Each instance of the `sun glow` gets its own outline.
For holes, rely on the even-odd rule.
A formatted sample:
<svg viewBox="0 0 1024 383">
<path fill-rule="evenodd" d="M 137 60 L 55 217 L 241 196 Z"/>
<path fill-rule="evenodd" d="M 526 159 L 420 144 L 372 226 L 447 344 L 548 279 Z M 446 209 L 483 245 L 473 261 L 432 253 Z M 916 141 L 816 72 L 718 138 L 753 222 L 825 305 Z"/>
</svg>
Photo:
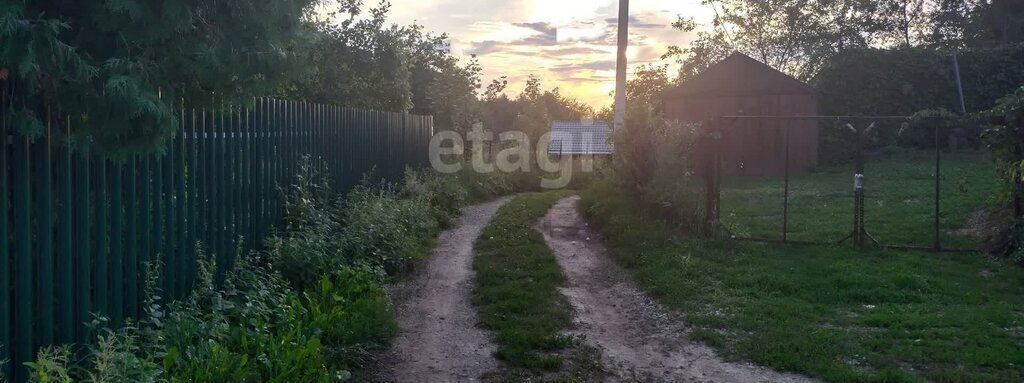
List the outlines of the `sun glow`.
<svg viewBox="0 0 1024 383">
<path fill-rule="evenodd" d="M 396 0 L 393 9 L 395 23 L 421 22 L 429 31 L 449 33 L 454 54 L 462 56 L 475 55 L 483 69 L 482 78 L 484 84 L 505 75 L 508 81 L 507 94 L 513 98 L 521 91 L 529 75 L 539 76 L 544 89 L 559 88 L 562 94 L 574 97 L 597 108 L 605 107 L 613 103 L 610 94 L 614 86 L 615 35 L 618 0 Z M 674 64 L 659 59 L 669 45 L 685 44 L 692 36 L 672 29 L 670 25 L 681 15 L 694 18 L 699 24 L 709 26 L 714 12 L 700 0 L 631 0 L 630 46 L 627 51 L 630 75 L 640 64 L 669 64 L 674 72 Z"/>
<path fill-rule="evenodd" d="M 569 0 L 565 1 L 539 0 L 533 0 L 529 17 L 529 21 L 542 21 L 557 25 L 565 25 L 570 23 L 575 20 L 584 20 L 591 19 L 598 14 L 599 9 L 609 4 L 609 1 L 593 0 Z"/>
</svg>

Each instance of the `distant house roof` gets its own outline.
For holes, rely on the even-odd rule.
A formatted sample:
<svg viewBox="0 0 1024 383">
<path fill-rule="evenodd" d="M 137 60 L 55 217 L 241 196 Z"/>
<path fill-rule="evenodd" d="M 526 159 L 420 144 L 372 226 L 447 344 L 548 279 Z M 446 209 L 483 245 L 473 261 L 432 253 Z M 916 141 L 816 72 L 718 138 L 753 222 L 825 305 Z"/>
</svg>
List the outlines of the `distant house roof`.
<svg viewBox="0 0 1024 383">
<path fill-rule="evenodd" d="M 725 59 L 711 66 L 703 72 L 675 87 L 670 88 L 663 93 L 663 97 L 668 98 L 684 97 L 692 95 L 701 96 L 739 96 L 789 94 L 812 94 L 816 91 L 810 86 L 763 63 L 741 53 L 736 52 Z"/>
<path fill-rule="evenodd" d="M 612 130 L 606 122 L 602 121 L 556 121 L 552 123 L 552 128 L 548 150 L 550 154 L 556 154 L 565 155 L 569 154 L 602 155 L 609 155 L 613 153 L 613 147 L 610 141 Z"/>
</svg>

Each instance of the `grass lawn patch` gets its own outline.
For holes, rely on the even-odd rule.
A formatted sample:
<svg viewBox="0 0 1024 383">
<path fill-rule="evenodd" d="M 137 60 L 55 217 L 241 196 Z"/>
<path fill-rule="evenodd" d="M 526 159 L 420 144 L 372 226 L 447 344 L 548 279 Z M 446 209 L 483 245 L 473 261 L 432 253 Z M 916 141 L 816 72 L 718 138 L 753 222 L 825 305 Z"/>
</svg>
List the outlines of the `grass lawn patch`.
<svg viewBox="0 0 1024 383">
<path fill-rule="evenodd" d="M 837 382 L 1024 382 L 1024 270 L 979 254 L 938 254 L 884 250 L 859 250 L 835 246 L 795 246 L 723 242 L 677 236 L 664 225 L 637 215 L 638 209 L 612 186 L 600 185 L 583 193 L 580 207 L 599 227 L 612 256 L 630 269 L 636 281 L 660 302 L 680 311 L 696 337 L 708 343 L 730 358 L 749 359 L 776 369 L 798 372 Z"/>
<path fill-rule="evenodd" d="M 934 228 L 935 159 L 933 151 L 908 151 L 899 154 L 869 156 L 865 162 L 865 213 L 867 230 L 882 244 L 928 246 L 933 244 Z M 852 229 L 853 164 L 824 168 L 790 177 L 788 231 L 790 240 L 835 242 L 849 234 Z M 963 153 L 943 154 L 940 181 L 940 238 L 944 247 L 967 248 L 980 248 L 983 239 L 964 229 L 970 215 L 991 206 L 992 197 L 1000 185 L 997 172 L 991 161 L 979 153 Z M 784 177 L 727 177 L 722 184 L 721 218 L 724 225 L 738 236 L 781 239 L 783 210 Z"/>
<path fill-rule="evenodd" d="M 572 325 L 571 306 L 556 288 L 565 281 L 565 276 L 541 235 L 533 227 L 557 200 L 571 193 L 564 191 L 529 193 L 518 196 L 501 208 L 476 241 L 474 262 L 475 280 L 474 302 L 483 326 L 496 334 L 498 348 L 496 357 L 512 368 L 501 374 L 503 379 L 528 381 L 527 376 L 541 376 L 543 380 L 575 380 L 571 377 L 594 373 L 580 367 L 597 358 L 585 356 L 594 353 L 573 337 L 562 333 Z"/>
</svg>

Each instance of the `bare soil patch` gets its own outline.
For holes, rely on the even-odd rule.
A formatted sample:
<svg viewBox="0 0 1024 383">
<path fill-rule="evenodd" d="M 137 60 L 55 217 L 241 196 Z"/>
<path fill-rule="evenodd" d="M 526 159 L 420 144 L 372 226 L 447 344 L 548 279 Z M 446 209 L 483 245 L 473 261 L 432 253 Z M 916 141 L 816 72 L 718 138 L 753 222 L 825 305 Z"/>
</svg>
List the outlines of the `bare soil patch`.
<svg viewBox="0 0 1024 383">
<path fill-rule="evenodd" d="M 391 382 L 459 382 L 477 381 L 482 374 L 498 367 L 493 355 L 496 348 L 490 334 L 478 327 L 476 313 L 471 303 L 473 280 L 472 262 L 474 241 L 499 208 L 511 198 L 503 198 L 498 200 L 464 208 L 458 222 L 439 236 L 436 247 L 430 252 L 417 278 L 391 286 L 389 290 L 394 302 L 400 331 L 379 368 L 382 373 L 380 380 Z"/>
<path fill-rule="evenodd" d="M 576 210 L 577 196 L 561 199 L 537 224 L 568 278 L 566 285 L 559 290 L 570 300 L 576 315 L 576 333 L 584 338 L 585 342 L 600 349 L 608 381 L 695 382 L 809 382 L 814 380 L 798 375 L 782 373 L 755 364 L 726 362 L 707 346 L 691 341 L 678 315 L 652 301 L 630 281 L 625 270 L 612 261 L 597 235 Z"/>
</svg>

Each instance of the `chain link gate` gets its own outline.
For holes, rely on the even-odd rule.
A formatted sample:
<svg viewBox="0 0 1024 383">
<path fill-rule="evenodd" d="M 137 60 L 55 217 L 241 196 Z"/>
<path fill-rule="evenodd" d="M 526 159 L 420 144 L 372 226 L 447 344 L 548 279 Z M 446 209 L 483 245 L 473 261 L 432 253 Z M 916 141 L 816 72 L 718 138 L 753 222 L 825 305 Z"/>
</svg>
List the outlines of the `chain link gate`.
<svg viewBox="0 0 1024 383">
<path fill-rule="evenodd" d="M 971 227 L 984 214 L 987 201 L 998 186 L 994 168 L 976 140 L 981 126 L 968 119 L 941 117 L 881 116 L 759 116 L 721 116 L 708 121 L 701 157 L 703 162 L 707 219 L 723 228 L 732 238 L 766 242 L 816 244 L 853 244 L 861 248 L 868 243 L 887 248 L 945 251 L 976 251 L 982 248 L 983 236 Z"/>
</svg>

